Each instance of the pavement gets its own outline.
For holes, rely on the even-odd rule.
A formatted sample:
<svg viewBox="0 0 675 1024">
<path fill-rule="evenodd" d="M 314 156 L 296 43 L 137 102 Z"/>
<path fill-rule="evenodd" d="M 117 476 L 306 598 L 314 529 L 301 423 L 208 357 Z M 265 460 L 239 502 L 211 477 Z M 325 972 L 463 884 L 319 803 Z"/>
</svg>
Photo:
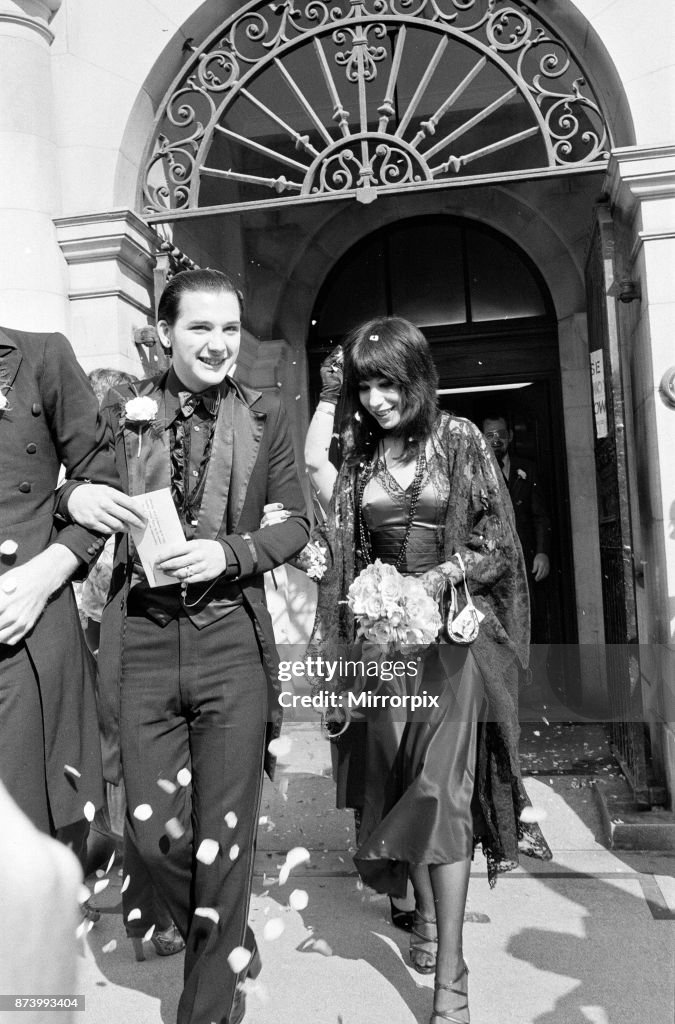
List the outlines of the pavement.
<svg viewBox="0 0 675 1024">
<path fill-rule="evenodd" d="M 465 923 L 465 955 L 469 968 L 472 1024 L 672 1024 L 675 1020 L 675 856 L 674 852 L 607 850 L 596 790 L 605 786 L 608 799 L 620 799 L 623 782 L 611 759 L 602 726 L 541 723 L 524 727 L 522 755 L 526 787 L 534 805 L 546 814 L 542 825 L 555 857 L 547 863 L 525 860 L 519 869 L 500 878 L 494 891 L 489 889 L 483 856 L 477 853 L 472 871 Z M 314 722 L 291 722 L 284 730 L 293 743 L 274 784 L 265 780 L 250 920 L 259 940 L 264 971 L 248 990 L 246 1024 L 429 1024 L 434 979 L 416 974 L 407 964 L 407 935 L 391 926 L 387 899 L 363 889 L 352 866 L 353 824 L 351 813 L 335 810 L 329 745 Z M 182 954 L 161 959 L 148 942 L 146 962 L 136 963 L 122 925 L 120 887 L 117 864 L 108 872 L 109 885 L 93 899 L 104 913 L 80 945 L 79 988 L 87 1005 L 77 1024 L 173 1024 L 181 988 Z M 310 852 L 310 861 L 293 869 L 287 883 L 279 885 L 279 873 L 289 849 L 301 846 Z M 288 897 L 297 889 L 309 897 L 305 909 L 292 909 Z"/>
</svg>

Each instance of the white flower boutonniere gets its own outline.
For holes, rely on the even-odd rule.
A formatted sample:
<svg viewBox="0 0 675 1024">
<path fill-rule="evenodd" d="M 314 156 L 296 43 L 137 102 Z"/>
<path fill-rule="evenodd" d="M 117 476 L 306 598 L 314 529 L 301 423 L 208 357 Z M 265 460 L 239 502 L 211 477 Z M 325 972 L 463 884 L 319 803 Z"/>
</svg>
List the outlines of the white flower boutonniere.
<svg viewBox="0 0 675 1024">
<path fill-rule="evenodd" d="M 517 471 L 517 476 L 523 480 L 527 479 L 527 473 L 521 468 L 520 467 Z"/>
<path fill-rule="evenodd" d="M 136 425 L 138 432 L 138 449 L 137 456 L 140 457 L 142 440 L 142 427 L 155 421 L 158 411 L 158 405 L 156 401 L 148 397 L 139 396 L 127 401 L 124 406 L 125 422 Z"/>
<path fill-rule="evenodd" d="M 8 406 L 8 400 L 5 394 L 0 390 L 0 412 L 4 411 Z"/>
</svg>

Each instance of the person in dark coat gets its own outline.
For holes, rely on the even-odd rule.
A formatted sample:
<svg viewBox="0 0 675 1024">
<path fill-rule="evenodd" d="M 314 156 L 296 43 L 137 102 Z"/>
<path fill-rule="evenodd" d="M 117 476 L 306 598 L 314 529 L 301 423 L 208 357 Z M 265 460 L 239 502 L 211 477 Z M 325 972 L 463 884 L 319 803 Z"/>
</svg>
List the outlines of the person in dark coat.
<svg viewBox="0 0 675 1024">
<path fill-rule="evenodd" d="M 111 494 L 119 483 L 95 397 L 67 339 L 59 334 L 30 333 L 4 328 L 0 330 L 0 779 L 23 811 L 39 829 L 77 845 L 83 838 L 81 824 L 102 801 L 101 762 L 91 659 L 82 634 L 70 578 L 94 561 L 105 541 L 98 533 L 59 520 L 56 488 L 61 464 L 73 483 L 91 480 L 104 484 Z"/>
<path fill-rule="evenodd" d="M 133 843 L 186 941 L 184 988 L 178 1007 L 178 1024 L 238 1024 L 246 1010 L 238 982 L 260 970 L 255 940 L 247 922 L 259 804 L 267 742 L 280 723 L 278 665 L 271 620 L 265 604 L 263 573 L 285 562 L 307 544 L 309 524 L 280 396 L 260 393 L 232 379 L 240 342 L 242 300 L 228 276 L 216 271 L 188 271 L 175 276 L 164 291 L 158 307 L 158 331 L 163 345 L 172 352 L 172 365 L 165 374 L 110 393 L 103 407 L 115 439 L 116 462 L 125 488 L 131 496 L 170 487 L 186 540 L 163 551 L 156 565 L 176 582 L 151 589 L 128 536 L 118 539 L 109 599 L 102 616 L 98 661 L 101 706 L 108 745 L 107 778 L 116 782 L 121 762 L 128 801 L 125 843 Z M 153 923 L 144 919 L 133 892 L 140 879 L 131 878 L 124 896 L 125 921 L 143 934 Z M 291 514 L 281 523 L 260 529 L 265 503 L 279 502 Z M 90 494 L 102 493 L 103 516 L 88 518 L 89 524 L 105 527 L 107 515 L 116 513 L 108 489 L 88 488 Z"/>
</svg>

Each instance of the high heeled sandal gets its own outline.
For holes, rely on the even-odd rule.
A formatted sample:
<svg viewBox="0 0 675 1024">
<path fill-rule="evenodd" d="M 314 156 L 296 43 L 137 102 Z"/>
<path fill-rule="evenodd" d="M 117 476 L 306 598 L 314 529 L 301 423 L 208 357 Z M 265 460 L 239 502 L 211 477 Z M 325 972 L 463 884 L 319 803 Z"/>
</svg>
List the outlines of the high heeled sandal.
<svg viewBox="0 0 675 1024">
<path fill-rule="evenodd" d="M 434 973 L 436 968 L 437 934 L 431 937 L 419 930 L 419 925 L 432 925 L 436 928 L 436 919 L 426 919 L 415 909 L 413 920 L 409 949 L 409 954 L 411 965 L 416 972 L 423 974 L 429 974 Z"/>
<path fill-rule="evenodd" d="M 465 962 L 462 970 L 450 986 L 438 981 L 434 987 L 435 991 L 443 990 L 463 998 L 463 1004 L 448 1010 L 433 1010 L 429 1024 L 436 1024 L 436 1021 L 445 1021 L 454 1024 L 470 1024 L 470 1019 L 468 999 L 468 975 L 469 971 Z M 459 987 L 459 983 L 466 980 L 466 986 Z M 462 1014 L 461 1018 L 455 1014 Z"/>
</svg>

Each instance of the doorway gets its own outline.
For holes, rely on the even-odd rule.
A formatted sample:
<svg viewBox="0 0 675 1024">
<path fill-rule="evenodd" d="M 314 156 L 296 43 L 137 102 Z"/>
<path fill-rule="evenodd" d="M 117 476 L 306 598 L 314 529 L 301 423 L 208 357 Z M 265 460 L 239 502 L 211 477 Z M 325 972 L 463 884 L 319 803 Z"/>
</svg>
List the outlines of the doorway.
<svg viewBox="0 0 675 1024">
<path fill-rule="evenodd" d="M 451 216 L 424 216 L 397 221 L 368 235 L 344 254 L 327 277 L 315 303 L 309 335 L 308 354 L 311 399 L 315 405 L 319 391 L 319 366 L 327 354 L 362 320 L 379 315 L 402 315 L 418 325 L 430 342 L 439 374 L 439 405 L 480 425 L 488 412 L 504 414 L 514 432 L 513 452 L 536 463 L 552 521 L 551 571 L 534 641 L 541 644 L 574 644 L 577 639 L 576 614 L 562 400 L 556 318 L 549 292 L 536 266 L 509 238 L 472 220 Z M 560 679 L 565 700 L 574 700 L 576 694 Z"/>
</svg>

